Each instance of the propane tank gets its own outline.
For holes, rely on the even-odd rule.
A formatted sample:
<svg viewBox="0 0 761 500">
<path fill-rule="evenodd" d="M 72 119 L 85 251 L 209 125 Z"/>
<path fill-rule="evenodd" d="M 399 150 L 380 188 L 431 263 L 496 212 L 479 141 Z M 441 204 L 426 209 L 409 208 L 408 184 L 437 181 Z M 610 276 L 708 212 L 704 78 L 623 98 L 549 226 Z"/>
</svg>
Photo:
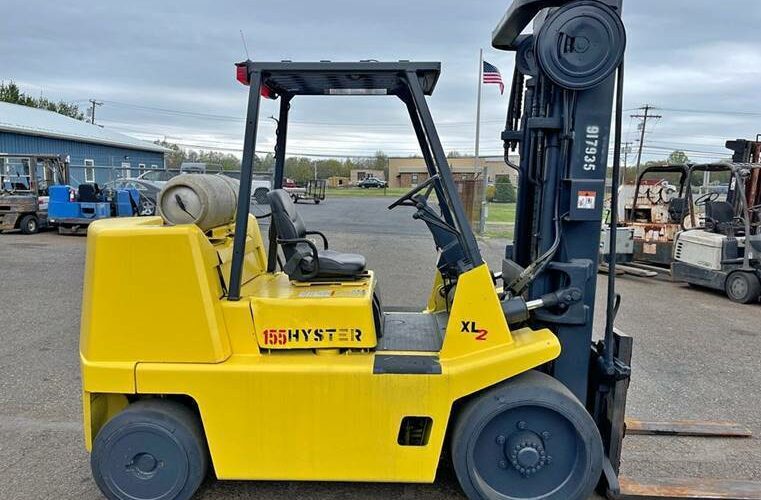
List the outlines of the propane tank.
<svg viewBox="0 0 761 500">
<path fill-rule="evenodd" d="M 157 206 L 160 214 L 166 223 L 171 225 L 188 224 L 194 224 L 204 231 L 223 225 L 228 224 L 234 220 L 237 206 L 238 181 L 224 175 L 184 174 L 172 178 L 159 193 Z"/>
</svg>

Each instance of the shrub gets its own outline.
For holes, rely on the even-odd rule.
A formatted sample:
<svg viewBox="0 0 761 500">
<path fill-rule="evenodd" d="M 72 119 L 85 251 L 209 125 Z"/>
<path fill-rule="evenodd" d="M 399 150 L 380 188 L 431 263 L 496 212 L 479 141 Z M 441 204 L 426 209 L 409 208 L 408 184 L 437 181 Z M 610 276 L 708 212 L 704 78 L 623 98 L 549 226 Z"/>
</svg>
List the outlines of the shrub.
<svg viewBox="0 0 761 500">
<path fill-rule="evenodd" d="M 506 174 L 501 176 L 497 176 L 495 186 L 495 193 L 493 199 L 494 202 L 499 203 L 512 203 L 516 202 L 516 194 L 515 189 L 511 182 L 510 178 Z"/>
<path fill-rule="evenodd" d="M 487 202 L 490 202 L 494 201 L 495 196 L 496 192 L 496 186 L 494 185 L 489 185 L 487 188 L 486 194 L 486 198 Z"/>
</svg>

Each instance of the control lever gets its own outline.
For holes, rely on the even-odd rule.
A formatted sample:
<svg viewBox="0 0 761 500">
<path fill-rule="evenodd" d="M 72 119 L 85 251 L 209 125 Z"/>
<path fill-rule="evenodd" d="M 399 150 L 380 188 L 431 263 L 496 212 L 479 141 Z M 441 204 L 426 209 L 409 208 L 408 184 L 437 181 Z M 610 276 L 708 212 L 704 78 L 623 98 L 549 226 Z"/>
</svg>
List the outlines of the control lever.
<svg viewBox="0 0 761 500">
<path fill-rule="evenodd" d="M 509 325 L 520 323 L 528 320 L 530 316 L 530 311 L 543 308 L 560 307 L 567 308 L 572 304 L 581 300 L 583 296 L 582 292 L 579 288 L 571 287 L 544 295 L 538 299 L 527 301 L 520 297 L 515 297 L 502 302 L 502 309 Z"/>
</svg>

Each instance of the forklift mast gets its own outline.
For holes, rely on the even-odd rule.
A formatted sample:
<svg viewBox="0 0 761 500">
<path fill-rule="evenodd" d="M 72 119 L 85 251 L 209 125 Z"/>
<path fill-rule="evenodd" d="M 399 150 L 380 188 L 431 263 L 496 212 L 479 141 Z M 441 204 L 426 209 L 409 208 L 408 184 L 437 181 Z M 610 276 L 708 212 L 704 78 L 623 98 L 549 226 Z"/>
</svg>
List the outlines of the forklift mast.
<svg viewBox="0 0 761 500">
<path fill-rule="evenodd" d="M 761 134 L 758 134 L 755 141 L 740 139 L 725 142 L 727 148 L 733 151 L 732 162 L 738 164 L 757 164 L 761 163 Z M 761 205 L 761 169 L 755 168 L 750 170 L 750 176 L 746 183 L 746 190 L 745 194 L 748 206 L 751 207 Z M 734 186 L 730 184 L 730 191 L 727 197 L 728 202 L 733 203 L 736 195 Z"/>
<path fill-rule="evenodd" d="M 583 298 L 567 307 L 535 311 L 535 326 L 546 326 L 556 333 L 562 344 L 562 354 L 551 369 L 554 376 L 561 381 L 583 402 L 588 402 L 589 373 L 601 225 L 606 188 L 606 176 L 612 113 L 616 87 L 616 70 L 622 65 L 626 36 L 620 16 L 621 0 L 520 0 L 514 2 L 494 32 L 492 41 L 494 48 L 516 52 L 516 61 L 505 131 L 502 136 L 505 147 L 505 158 L 509 163 L 508 150 L 520 150 L 519 183 L 514 244 L 507 247 L 503 274 L 511 294 L 526 294 L 529 301 L 562 288 L 576 288 Z M 535 18 L 533 34 L 526 35 L 520 33 Z M 614 173 L 612 195 L 617 196 Z"/>
<path fill-rule="evenodd" d="M 559 290 L 570 290 L 572 299 L 556 307 L 536 309 L 530 322 L 532 328 L 546 327 L 556 334 L 562 346 L 561 356 L 545 369 L 565 385 L 586 406 L 600 430 L 605 450 L 602 490 L 619 492 L 618 476 L 631 357 L 632 339 L 613 330 L 613 322 L 620 298 L 615 293 L 615 259 L 609 259 L 606 320 L 603 341 L 593 343 L 593 325 L 597 283 L 598 260 L 609 150 L 614 149 L 611 182 L 611 207 L 617 207 L 623 92 L 623 61 L 627 35 L 621 19 L 622 0 L 515 0 L 492 34 L 492 45 L 497 49 L 515 52 L 515 66 L 503 140 L 506 163 L 519 171 L 517 210 L 514 243 L 506 247 L 503 274 L 506 295 L 532 302 Z M 616 108 L 614 145 L 609 144 L 614 103 Z M 616 256 L 616 231 L 610 231 L 610 255 Z M 512 165 L 508 153 L 519 149 L 520 165 Z M 617 210 L 611 210 L 610 227 L 617 227 Z M 532 20 L 534 33 L 522 34 Z"/>
</svg>

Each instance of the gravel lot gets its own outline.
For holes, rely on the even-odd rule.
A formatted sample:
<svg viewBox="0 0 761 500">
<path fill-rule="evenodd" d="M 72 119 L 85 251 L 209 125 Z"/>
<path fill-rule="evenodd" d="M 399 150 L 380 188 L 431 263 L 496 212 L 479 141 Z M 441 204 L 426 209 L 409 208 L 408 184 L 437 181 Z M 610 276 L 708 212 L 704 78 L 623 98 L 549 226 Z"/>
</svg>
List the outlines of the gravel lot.
<svg viewBox="0 0 761 500">
<path fill-rule="evenodd" d="M 0 458 L 0 498 L 101 498 L 89 472 L 88 456 L 82 446 L 80 415 L 80 387 L 77 348 L 85 238 L 46 233 L 32 236 L 0 234 Z M 624 298 L 617 325 L 635 338 L 635 356 L 628 414 L 643 419 L 730 419 L 748 426 L 761 437 L 761 326 L 761 305 L 736 306 L 720 295 L 656 279 L 620 278 L 619 289 Z M 384 210 L 391 198 L 331 199 L 320 205 L 298 205 L 311 228 L 325 231 L 333 248 L 364 253 L 379 276 L 387 305 L 423 306 L 432 276 L 435 259 L 432 242 L 422 222 L 411 220 L 411 209 Z M 734 440 L 634 436 L 626 439 L 623 472 L 630 477 L 714 477 L 761 480 L 761 447 L 757 438 Z M 208 481 L 201 491 L 200 498 L 461 498 L 457 484 L 449 469 L 443 466 L 434 485 L 295 483 L 280 482 L 226 483 Z M 482 241 L 483 256 L 494 266 L 499 266 L 505 240 Z M 600 278 L 599 296 L 604 296 L 605 278 Z M 598 330 L 603 315 L 597 308 Z"/>
</svg>

